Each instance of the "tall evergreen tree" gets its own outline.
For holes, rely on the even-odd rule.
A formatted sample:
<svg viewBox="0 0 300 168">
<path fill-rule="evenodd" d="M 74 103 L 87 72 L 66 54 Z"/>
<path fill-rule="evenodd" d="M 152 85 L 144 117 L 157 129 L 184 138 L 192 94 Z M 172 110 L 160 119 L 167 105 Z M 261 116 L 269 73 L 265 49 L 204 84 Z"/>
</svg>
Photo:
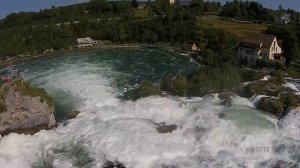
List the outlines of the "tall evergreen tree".
<svg viewBox="0 0 300 168">
<path fill-rule="evenodd" d="M 138 8 L 138 4 L 139 5 L 137 0 L 132 0 L 131 2 L 131 6 L 134 8 Z"/>
</svg>

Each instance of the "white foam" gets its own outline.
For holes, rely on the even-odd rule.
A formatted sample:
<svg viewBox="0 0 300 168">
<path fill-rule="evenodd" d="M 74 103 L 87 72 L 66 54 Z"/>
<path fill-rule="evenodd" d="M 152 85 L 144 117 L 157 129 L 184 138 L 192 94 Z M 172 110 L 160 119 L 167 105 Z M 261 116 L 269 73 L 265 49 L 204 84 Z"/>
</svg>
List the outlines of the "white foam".
<svg viewBox="0 0 300 168">
<path fill-rule="evenodd" d="M 286 84 L 282 84 L 282 86 L 293 89 L 294 90 L 297 92 L 299 92 L 299 91 L 295 85 L 289 82 L 284 83 Z"/>
<path fill-rule="evenodd" d="M 61 124 L 56 129 L 40 132 L 32 136 L 11 134 L 1 139 L 0 146 L 0 165 L 10 168 L 29 167 L 40 160 L 48 160 L 49 164 L 57 168 L 72 167 L 78 159 L 76 153 L 76 148 L 81 147 L 85 150 L 79 155 L 88 155 L 84 158 L 92 158 L 93 167 L 101 167 L 105 159 L 118 160 L 128 167 L 137 168 L 152 168 L 167 165 L 196 168 L 201 167 L 255 167 L 258 163 L 272 158 L 279 159 L 284 156 L 272 150 L 275 141 L 287 136 L 299 139 L 297 120 L 291 113 L 283 122 L 282 129 L 259 128 L 255 127 L 261 121 L 253 119 L 253 129 L 237 125 L 234 120 L 239 120 L 239 116 L 229 118 L 221 119 L 217 116 L 226 109 L 228 114 L 232 111 L 220 105 L 217 94 L 200 98 L 191 99 L 174 97 L 158 97 L 154 96 L 133 101 L 124 101 L 117 99 L 118 93 L 110 85 L 110 79 L 104 77 L 102 71 L 108 71 L 95 65 L 84 67 L 69 65 L 67 69 L 63 64 L 64 68 L 60 67 L 47 76 L 42 77 L 47 88 L 60 88 L 65 92 L 73 95 L 81 100 L 79 107 L 80 115 L 65 126 Z M 250 109 L 254 107 L 246 98 L 234 97 L 232 110 L 237 109 L 243 114 L 243 109 Z M 171 133 L 161 134 L 157 132 L 155 124 L 161 122 L 168 124 L 176 124 L 178 128 Z M 251 153 L 247 150 L 252 147 L 268 147 L 269 151 L 258 151 Z M 285 159 L 290 159 L 288 154 Z"/>
</svg>

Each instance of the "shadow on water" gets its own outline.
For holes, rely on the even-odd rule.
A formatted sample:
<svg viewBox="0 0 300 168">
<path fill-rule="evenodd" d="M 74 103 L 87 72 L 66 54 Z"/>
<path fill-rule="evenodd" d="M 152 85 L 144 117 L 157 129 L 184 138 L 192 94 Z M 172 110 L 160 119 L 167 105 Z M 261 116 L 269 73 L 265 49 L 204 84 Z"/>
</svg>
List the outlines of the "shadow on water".
<svg viewBox="0 0 300 168">
<path fill-rule="evenodd" d="M 89 155 L 89 152 L 87 147 L 82 144 L 85 144 L 81 141 L 80 141 L 74 144 L 67 144 L 62 147 L 58 148 L 55 148 L 50 151 L 47 152 L 43 157 L 39 159 L 39 161 L 32 164 L 32 168 L 51 168 L 56 165 L 54 165 L 55 160 L 64 161 L 70 161 L 72 165 L 77 167 L 84 168 L 92 168 L 94 163 L 94 159 Z"/>
</svg>

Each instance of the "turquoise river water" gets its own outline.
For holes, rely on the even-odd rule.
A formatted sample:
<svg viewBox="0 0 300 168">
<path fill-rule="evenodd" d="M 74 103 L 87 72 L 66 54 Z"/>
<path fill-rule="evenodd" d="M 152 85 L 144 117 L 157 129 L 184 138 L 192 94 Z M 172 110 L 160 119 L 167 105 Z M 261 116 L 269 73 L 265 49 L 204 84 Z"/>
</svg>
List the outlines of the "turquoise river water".
<svg viewBox="0 0 300 168">
<path fill-rule="evenodd" d="M 299 167 L 300 161 L 300 114 L 295 110 L 281 120 L 275 119 L 256 110 L 250 100 L 239 97 L 233 98 L 233 106 L 225 107 L 220 104 L 216 94 L 209 96 L 194 98 L 177 97 L 173 96 L 158 97 L 154 96 L 132 101 L 132 91 L 142 79 L 147 79 L 157 83 L 166 72 L 179 73 L 188 73 L 197 66 L 189 59 L 171 52 L 155 49 L 99 49 L 88 51 L 74 52 L 38 58 L 20 63 L 16 66 L 24 70 L 24 78 L 36 86 L 45 88 L 54 99 L 56 107 L 56 118 L 58 122 L 58 127 L 54 129 L 40 132 L 34 135 L 27 135 L 11 134 L 0 139 L 0 167 L 7 168 L 41 168 L 45 167 L 66 168 L 76 167 L 91 168 L 102 168 L 107 161 L 117 161 L 128 168 L 271 168 L 281 163 L 282 168 L 289 167 Z M 163 123 L 177 125 L 177 129 L 171 133 L 162 134 L 157 132 L 155 123 Z M 72 110 L 82 111 L 75 119 L 64 122 L 64 117 Z"/>
</svg>

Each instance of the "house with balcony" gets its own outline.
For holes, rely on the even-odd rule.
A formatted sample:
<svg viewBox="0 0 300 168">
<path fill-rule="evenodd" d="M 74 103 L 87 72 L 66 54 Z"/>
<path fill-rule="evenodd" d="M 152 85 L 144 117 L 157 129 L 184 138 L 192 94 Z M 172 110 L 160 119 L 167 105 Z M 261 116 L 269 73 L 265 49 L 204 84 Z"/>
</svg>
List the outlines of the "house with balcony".
<svg viewBox="0 0 300 168">
<path fill-rule="evenodd" d="M 284 61 L 284 59 L 282 56 L 282 50 L 278 43 L 276 36 L 267 34 L 254 34 L 250 36 L 249 36 L 240 42 L 238 48 L 238 54 L 241 60 L 246 60 L 247 64 L 251 66 L 256 64 L 257 59 L 270 60 L 280 60 Z"/>
</svg>

